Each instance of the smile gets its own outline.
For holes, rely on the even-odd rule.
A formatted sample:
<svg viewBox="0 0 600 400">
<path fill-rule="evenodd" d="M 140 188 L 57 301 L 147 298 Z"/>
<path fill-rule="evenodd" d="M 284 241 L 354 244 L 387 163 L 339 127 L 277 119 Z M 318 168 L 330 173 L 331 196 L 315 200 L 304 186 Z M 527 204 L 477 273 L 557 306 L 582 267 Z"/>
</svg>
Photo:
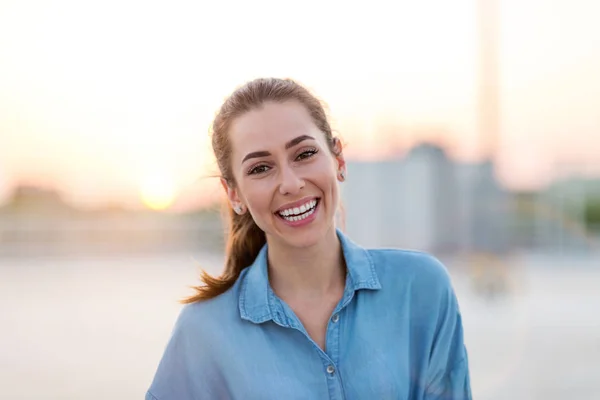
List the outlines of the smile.
<svg viewBox="0 0 600 400">
<path fill-rule="evenodd" d="M 319 202 L 319 199 L 313 199 L 302 205 L 298 207 L 291 208 L 282 210 L 276 213 L 281 217 L 286 220 L 291 222 L 300 221 L 309 217 L 314 213 Z"/>
</svg>

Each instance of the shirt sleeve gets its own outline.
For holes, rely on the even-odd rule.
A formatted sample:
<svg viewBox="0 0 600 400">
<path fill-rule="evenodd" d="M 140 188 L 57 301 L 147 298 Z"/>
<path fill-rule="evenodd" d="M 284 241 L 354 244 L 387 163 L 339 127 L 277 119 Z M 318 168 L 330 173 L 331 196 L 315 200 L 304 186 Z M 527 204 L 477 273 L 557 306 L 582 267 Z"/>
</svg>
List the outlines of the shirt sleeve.
<svg viewBox="0 0 600 400">
<path fill-rule="evenodd" d="M 436 330 L 430 354 L 426 377 L 427 384 L 424 399 L 429 400 L 472 400 L 470 381 L 469 366 L 467 352 L 464 342 L 464 336 L 461 315 L 457 299 L 448 274 L 445 272 L 439 304 L 440 303 Z"/>
<path fill-rule="evenodd" d="M 159 400 L 149 391 L 147 391 L 145 396 L 145 400 Z"/>
<path fill-rule="evenodd" d="M 146 394 L 146 400 L 184 400 L 193 399 L 197 400 L 227 398 L 218 390 L 220 382 L 218 367 L 213 361 L 211 352 L 207 349 L 206 342 L 211 340 L 204 334 L 202 317 L 194 314 L 192 307 L 187 306 L 181 313 L 175 324 L 150 386 Z"/>
<path fill-rule="evenodd" d="M 472 395 L 470 385 L 470 379 L 467 359 L 465 358 L 443 374 L 436 381 L 431 383 L 427 389 L 425 397 L 426 400 L 472 400 Z"/>
</svg>

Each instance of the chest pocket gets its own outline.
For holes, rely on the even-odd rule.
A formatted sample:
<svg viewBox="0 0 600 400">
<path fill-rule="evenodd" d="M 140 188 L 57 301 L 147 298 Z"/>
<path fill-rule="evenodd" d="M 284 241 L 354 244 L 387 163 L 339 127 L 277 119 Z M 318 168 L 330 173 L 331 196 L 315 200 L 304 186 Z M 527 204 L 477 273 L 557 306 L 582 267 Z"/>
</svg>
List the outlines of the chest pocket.
<svg viewBox="0 0 600 400">
<path fill-rule="evenodd" d="M 400 354 L 397 347 L 385 346 L 384 341 L 377 341 L 369 337 L 369 341 L 364 341 L 360 344 L 356 343 L 353 348 L 361 350 L 347 353 L 343 363 L 340 367 L 347 400 L 378 399 L 392 399 L 397 400 L 408 399 L 412 392 L 414 385 L 413 381 L 414 375 L 410 369 L 410 354 Z"/>
</svg>

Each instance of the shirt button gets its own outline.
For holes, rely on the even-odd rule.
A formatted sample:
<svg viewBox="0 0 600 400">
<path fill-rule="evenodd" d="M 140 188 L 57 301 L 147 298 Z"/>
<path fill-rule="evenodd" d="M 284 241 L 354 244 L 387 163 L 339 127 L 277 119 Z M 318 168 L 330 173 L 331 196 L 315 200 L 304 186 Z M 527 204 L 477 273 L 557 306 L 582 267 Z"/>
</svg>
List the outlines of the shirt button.
<svg viewBox="0 0 600 400">
<path fill-rule="evenodd" d="M 333 375 L 335 371 L 335 369 L 333 365 L 329 365 L 327 368 L 327 373 L 330 373 L 328 374 Z"/>
<path fill-rule="evenodd" d="M 333 315 L 332 318 L 332 322 L 337 323 L 339 320 L 339 314 L 337 313 Z"/>
</svg>

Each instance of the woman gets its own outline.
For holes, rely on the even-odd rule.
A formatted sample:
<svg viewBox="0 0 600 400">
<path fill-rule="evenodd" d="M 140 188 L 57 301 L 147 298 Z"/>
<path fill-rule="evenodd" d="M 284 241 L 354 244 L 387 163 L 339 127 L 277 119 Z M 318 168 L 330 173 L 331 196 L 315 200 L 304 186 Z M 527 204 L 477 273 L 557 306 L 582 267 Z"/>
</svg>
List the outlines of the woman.
<svg viewBox="0 0 600 400">
<path fill-rule="evenodd" d="M 199 286 L 180 314 L 146 398 L 150 400 L 233 399 L 471 399 L 468 366 L 459 307 L 446 270 L 433 256 L 413 251 L 363 249 L 334 226 L 339 199 L 338 183 L 346 180 L 346 168 L 340 141 L 334 137 L 322 105 L 309 91 L 291 80 L 257 79 L 236 90 L 222 106 L 213 123 L 212 145 L 222 174 L 221 182 L 231 206 L 225 272 L 217 278 L 203 274 L 204 286 Z"/>
</svg>

